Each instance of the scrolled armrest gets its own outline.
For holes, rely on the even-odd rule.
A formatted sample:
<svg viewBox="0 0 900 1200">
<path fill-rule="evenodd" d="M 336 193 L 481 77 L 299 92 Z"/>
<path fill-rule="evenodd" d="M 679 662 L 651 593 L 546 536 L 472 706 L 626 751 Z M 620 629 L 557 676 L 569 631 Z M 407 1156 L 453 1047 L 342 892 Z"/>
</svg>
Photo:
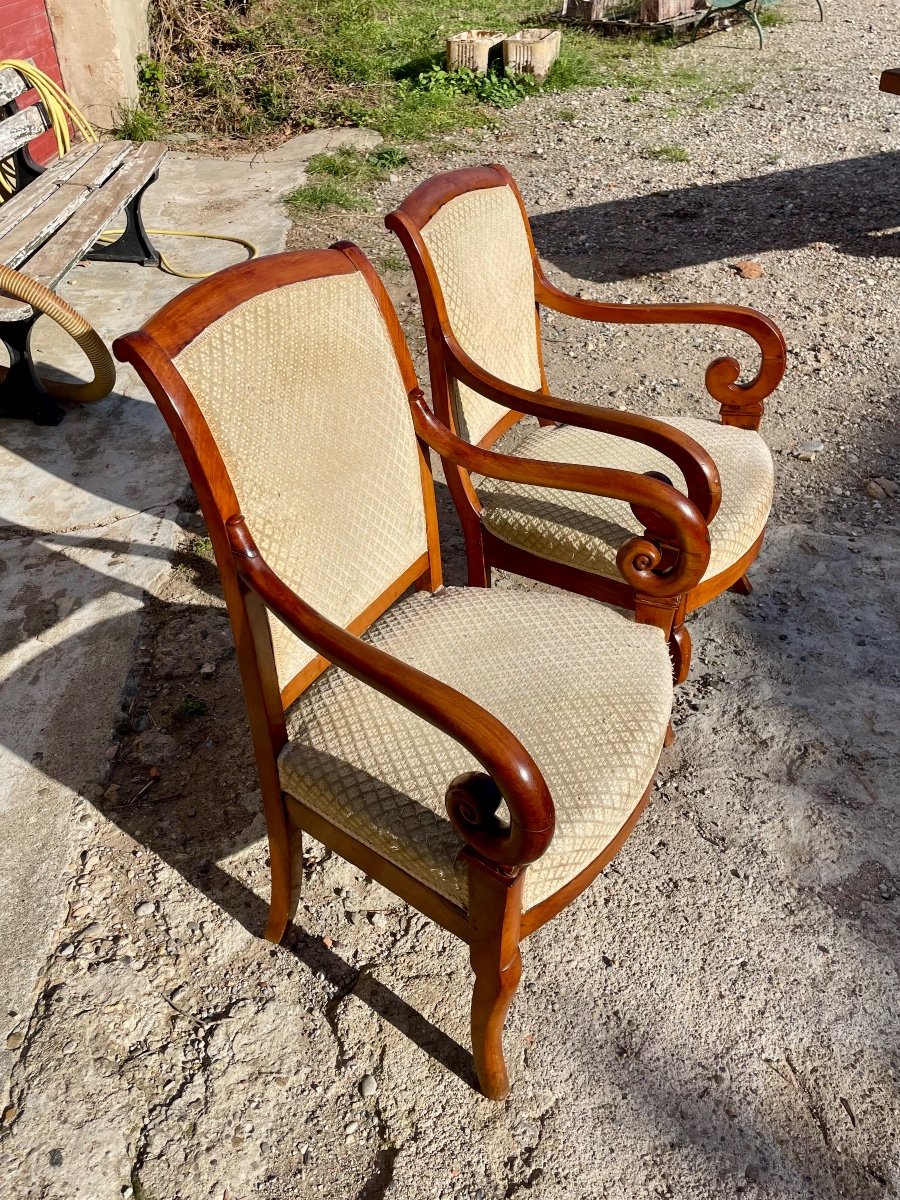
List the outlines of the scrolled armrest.
<svg viewBox="0 0 900 1200">
<path fill-rule="evenodd" d="M 720 404 L 724 423 L 752 429 L 757 429 L 764 410 L 763 402 L 780 383 L 785 371 L 787 350 L 783 335 L 773 321 L 755 309 L 719 304 L 617 304 L 587 300 L 574 296 L 553 284 L 541 272 L 536 274 L 536 300 L 545 306 L 575 317 L 605 323 L 650 324 L 705 324 L 733 328 L 749 335 L 758 345 L 761 355 L 760 369 L 754 379 L 746 383 L 738 383 L 742 368 L 737 360 L 730 356 L 717 359 L 706 369 L 705 383 L 710 395 Z"/>
<path fill-rule="evenodd" d="M 461 837 L 483 858 L 511 870 L 539 859 L 551 841 L 555 825 L 554 803 L 539 768 L 516 736 L 490 712 L 452 687 L 356 637 L 323 616 L 294 593 L 266 563 L 252 539 L 243 516 L 237 514 L 225 522 L 233 558 L 241 583 L 255 592 L 270 611 L 308 645 L 331 662 L 448 734 L 468 750 L 484 766 L 486 774 L 470 773 L 451 780 L 446 795 L 447 813 Z M 495 817 L 501 801 L 505 801 L 510 817 L 508 825 Z"/>
<path fill-rule="evenodd" d="M 617 469 L 551 462 L 502 454 L 473 445 L 456 436 L 429 409 L 417 388 L 409 396 L 414 425 L 418 436 L 440 456 L 476 474 L 515 483 L 604 496 L 645 509 L 659 517 L 656 524 L 679 549 L 674 562 L 660 570 L 663 556 L 658 546 L 646 537 L 632 538 L 619 549 L 617 563 L 629 585 L 647 595 L 660 598 L 680 596 L 697 585 L 705 573 L 710 553 L 709 527 L 696 506 L 673 486 L 647 475 Z"/>
<path fill-rule="evenodd" d="M 544 419 L 611 434 L 649 446 L 667 457 L 678 466 L 684 476 L 689 497 L 708 523 L 716 516 L 721 500 L 721 485 L 718 469 L 707 451 L 689 436 L 658 419 L 573 401 L 516 386 L 486 372 L 466 354 L 453 336 L 445 332 L 448 369 L 453 376 L 482 395 L 508 408 Z"/>
</svg>

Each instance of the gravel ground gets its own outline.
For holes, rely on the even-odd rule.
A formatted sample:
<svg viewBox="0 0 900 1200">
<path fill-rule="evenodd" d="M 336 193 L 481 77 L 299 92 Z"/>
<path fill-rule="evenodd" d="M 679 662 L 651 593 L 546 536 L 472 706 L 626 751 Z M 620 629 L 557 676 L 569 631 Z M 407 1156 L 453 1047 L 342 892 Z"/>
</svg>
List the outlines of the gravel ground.
<svg viewBox="0 0 900 1200">
<path fill-rule="evenodd" d="M 644 1199 L 650 1197 L 871 1198 L 900 1195 L 898 726 L 898 501 L 871 480 L 898 481 L 895 313 L 900 102 L 877 93 L 877 77 L 900 33 L 895 3 L 828 3 L 826 25 L 814 23 L 815 6 L 796 0 L 760 55 L 747 27 L 708 39 L 678 59 L 750 81 L 714 108 L 664 89 L 635 104 L 617 90 L 535 99 L 503 117 L 498 128 L 419 155 L 376 195 L 378 212 L 316 219 L 297 230 L 297 245 L 354 236 L 383 268 L 421 358 L 410 279 L 379 217 L 430 171 L 487 159 L 503 161 L 520 181 L 550 274 L 587 294 L 625 300 L 715 300 L 756 305 L 780 322 L 791 348 L 789 371 L 764 420 L 780 480 L 772 524 L 750 598 L 724 597 L 694 618 L 695 666 L 677 701 L 677 743 L 665 753 L 653 802 L 622 854 L 591 890 L 526 944 L 524 980 L 507 1025 L 513 1096 L 499 1107 L 473 1093 L 466 1045 L 469 978 L 464 947 L 342 862 L 310 843 L 298 922 L 280 949 L 258 940 L 267 896 L 264 830 L 224 608 L 190 500 L 182 517 L 191 547 L 174 564 L 167 595 L 150 603 L 107 761 L 75 813 L 83 849 L 70 866 L 70 908 L 29 1018 L 10 1025 L 6 1044 L 21 1048 L 0 1153 L 7 1194 L 31 1200 L 132 1196 L 149 1200 L 337 1197 L 352 1200 Z M 707 331 L 588 328 L 563 318 L 547 327 L 548 371 L 558 393 L 658 412 L 713 412 L 701 389 L 702 370 L 716 352 L 747 347 Z M 443 495 L 443 535 L 451 579 L 461 578 L 460 539 Z M 747 258 L 761 263 L 762 277 L 743 280 L 731 265 Z M 686 149 L 685 163 L 651 157 L 663 145 Z"/>
</svg>

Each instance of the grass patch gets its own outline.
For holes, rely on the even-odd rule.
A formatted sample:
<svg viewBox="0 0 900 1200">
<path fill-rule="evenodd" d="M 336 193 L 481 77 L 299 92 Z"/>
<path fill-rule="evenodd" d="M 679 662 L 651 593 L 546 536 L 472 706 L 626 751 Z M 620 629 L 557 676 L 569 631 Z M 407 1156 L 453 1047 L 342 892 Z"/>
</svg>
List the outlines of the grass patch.
<svg viewBox="0 0 900 1200">
<path fill-rule="evenodd" d="M 397 141 L 413 141 L 494 122 L 498 110 L 517 103 L 537 89 L 531 77 L 507 77 L 495 71 L 483 77 L 466 72 L 447 73 L 443 67 L 445 38 L 464 27 L 514 30 L 548 21 L 537 0 L 474 0 L 462 11 L 431 0 L 329 0 L 323 4 L 288 0 L 150 0 L 151 34 L 149 52 L 139 58 L 140 105 L 127 116 L 140 135 L 185 131 L 251 137 L 339 125 L 366 125 Z M 677 65 L 671 49 L 641 38 L 604 38 L 576 28 L 564 29 L 560 56 L 542 89 L 556 91 L 591 85 L 622 88 L 637 100 L 651 90 L 671 89 L 717 91 L 716 76 Z"/>
<path fill-rule="evenodd" d="M 119 107 L 118 116 L 118 122 L 113 132 L 115 137 L 134 142 L 141 142 L 155 140 L 159 135 L 160 131 L 157 117 L 143 109 L 140 104 L 124 104 Z"/>
<path fill-rule="evenodd" d="M 767 6 L 763 7 L 756 13 L 760 24 L 764 27 L 776 27 L 783 26 L 790 23 L 790 18 L 788 14 L 778 6 Z"/>
<path fill-rule="evenodd" d="M 683 147 L 675 145 L 664 145 L 657 147 L 648 149 L 642 152 L 642 157 L 655 160 L 684 163 L 690 161 L 690 156 L 688 151 Z"/>
<path fill-rule="evenodd" d="M 392 170 L 408 163 L 408 155 L 401 148 L 384 146 L 365 154 L 350 146 L 342 147 L 333 153 L 324 153 L 313 156 L 307 166 L 307 173 L 314 177 L 314 181 L 300 187 L 285 198 L 288 208 L 294 215 L 336 209 L 350 210 L 365 208 L 367 204 L 365 190 L 370 184 L 387 179 Z"/>
</svg>

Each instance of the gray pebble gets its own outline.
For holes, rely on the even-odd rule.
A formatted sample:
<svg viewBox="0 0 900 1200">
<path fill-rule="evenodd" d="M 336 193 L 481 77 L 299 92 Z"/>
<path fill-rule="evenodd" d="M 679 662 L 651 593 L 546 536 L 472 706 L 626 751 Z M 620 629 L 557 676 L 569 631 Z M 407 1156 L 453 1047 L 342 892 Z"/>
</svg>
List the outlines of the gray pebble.
<svg viewBox="0 0 900 1200">
<path fill-rule="evenodd" d="M 365 1074 L 359 1082 L 358 1089 L 361 1095 L 365 1098 L 369 1098 L 375 1095 L 378 1089 L 376 1080 L 374 1076 L 370 1074 Z"/>
</svg>

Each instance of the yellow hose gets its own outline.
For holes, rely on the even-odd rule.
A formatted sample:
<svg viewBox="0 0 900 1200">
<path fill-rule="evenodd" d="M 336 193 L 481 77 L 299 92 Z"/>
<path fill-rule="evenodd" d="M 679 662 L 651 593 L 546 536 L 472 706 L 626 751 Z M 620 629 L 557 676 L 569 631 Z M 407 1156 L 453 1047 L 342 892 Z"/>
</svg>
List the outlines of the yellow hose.
<svg viewBox="0 0 900 1200">
<path fill-rule="evenodd" d="M 42 379 L 43 388 L 54 398 L 71 400 L 83 403 L 93 403 L 106 397 L 115 385 L 116 369 L 112 358 L 104 343 L 86 319 L 53 292 L 34 280 L 10 267 L 0 264 L 0 291 L 51 317 L 77 342 L 90 362 L 94 372 L 94 378 L 90 383 L 74 384 Z M 0 383 L 8 371 L 0 366 Z"/>
<path fill-rule="evenodd" d="M 256 258 L 259 252 L 256 245 L 248 240 L 237 236 L 220 235 L 202 231 L 186 231 L 156 228 L 149 228 L 144 231 L 149 235 L 209 239 L 237 244 L 247 249 L 249 259 Z M 180 278 L 195 280 L 208 278 L 216 272 L 188 273 L 174 267 L 165 255 L 160 252 L 160 268 L 166 272 Z M 98 241 L 104 244 L 109 244 L 126 231 L 123 229 L 110 229 L 101 234 Z"/>
</svg>

